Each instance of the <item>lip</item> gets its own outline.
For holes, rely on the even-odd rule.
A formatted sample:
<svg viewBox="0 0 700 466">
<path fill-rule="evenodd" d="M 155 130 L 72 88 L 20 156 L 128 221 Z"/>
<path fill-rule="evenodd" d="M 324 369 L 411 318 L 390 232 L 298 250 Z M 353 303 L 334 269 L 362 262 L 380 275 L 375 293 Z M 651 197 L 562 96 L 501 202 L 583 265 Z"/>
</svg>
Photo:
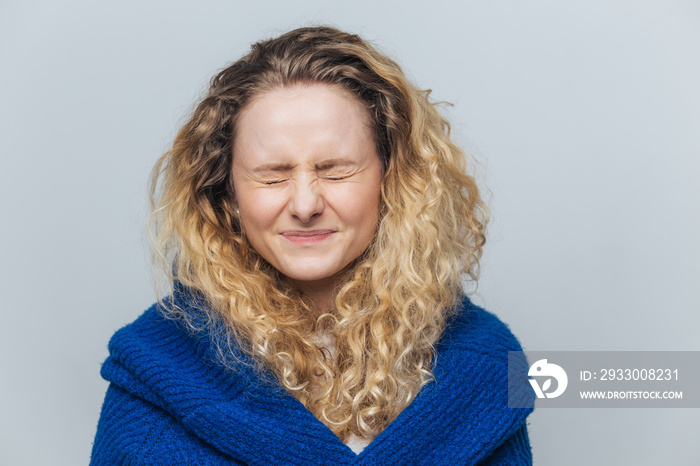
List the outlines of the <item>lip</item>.
<svg viewBox="0 0 700 466">
<path fill-rule="evenodd" d="M 314 244 L 323 241 L 335 233 L 335 230 L 293 230 L 283 231 L 281 234 L 285 239 L 293 243 L 302 245 L 307 244 Z"/>
</svg>

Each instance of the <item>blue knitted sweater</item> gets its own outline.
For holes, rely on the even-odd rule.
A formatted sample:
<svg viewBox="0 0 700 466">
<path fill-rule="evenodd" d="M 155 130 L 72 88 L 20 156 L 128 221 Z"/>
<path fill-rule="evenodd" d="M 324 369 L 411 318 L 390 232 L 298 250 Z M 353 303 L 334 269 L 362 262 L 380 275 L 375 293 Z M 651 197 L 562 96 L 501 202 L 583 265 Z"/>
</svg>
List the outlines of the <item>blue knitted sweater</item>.
<svg viewBox="0 0 700 466">
<path fill-rule="evenodd" d="M 444 465 L 490 464 L 524 465 L 532 463 L 525 419 L 532 410 L 507 408 L 507 369 L 508 351 L 520 351 L 520 345 L 506 326 L 494 315 L 474 305 L 465 297 L 461 311 L 451 322 L 436 347 L 438 355 L 434 371 L 435 380 L 424 387 L 408 407 L 357 456 L 297 400 L 268 377 L 260 377 L 251 367 L 241 364 L 233 371 L 218 363 L 211 337 L 214 332 L 192 333 L 176 320 L 165 318 L 155 304 L 133 323 L 118 331 L 109 343 L 110 355 L 102 367 L 101 374 L 109 383 L 93 447 L 91 465 L 227 465 L 236 464 L 269 465 L 419 464 Z M 198 313 L 197 305 L 176 291 L 175 302 L 187 312 Z M 533 397 L 524 390 L 522 396 Z"/>
</svg>

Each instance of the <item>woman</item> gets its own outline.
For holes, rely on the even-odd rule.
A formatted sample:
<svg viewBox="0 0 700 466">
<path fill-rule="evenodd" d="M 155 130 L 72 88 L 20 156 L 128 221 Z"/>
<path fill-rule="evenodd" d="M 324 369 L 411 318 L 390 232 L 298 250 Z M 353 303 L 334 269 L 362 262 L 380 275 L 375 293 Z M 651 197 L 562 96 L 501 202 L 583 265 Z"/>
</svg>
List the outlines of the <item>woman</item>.
<svg viewBox="0 0 700 466">
<path fill-rule="evenodd" d="M 464 155 L 449 138 L 449 126 L 423 92 L 410 85 L 398 65 L 358 37 L 327 27 L 302 28 L 254 45 L 250 53 L 216 75 L 208 93 L 155 168 L 152 183 L 156 256 L 172 282 L 172 293 L 114 336 L 101 375 L 110 382 L 93 449 L 93 464 L 422 464 L 527 464 L 531 462 L 525 419 L 531 410 L 507 408 L 507 351 L 521 349 L 512 334 L 495 316 L 473 305 L 463 294 L 462 274 L 476 279 L 487 213 L 473 178 L 466 174 Z"/>
</svg>

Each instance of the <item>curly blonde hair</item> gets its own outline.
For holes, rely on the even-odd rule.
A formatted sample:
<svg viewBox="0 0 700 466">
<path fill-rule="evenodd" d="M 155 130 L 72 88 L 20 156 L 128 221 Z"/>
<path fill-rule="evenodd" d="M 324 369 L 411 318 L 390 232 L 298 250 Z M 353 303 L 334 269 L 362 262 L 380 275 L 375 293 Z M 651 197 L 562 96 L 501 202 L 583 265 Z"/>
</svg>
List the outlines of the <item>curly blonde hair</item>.
<svg viewBox="0 0 700 466">
<path fill-rule="evenodd" d="M 429 91 L 420 91 L 409 82 L 398 65 L 361 38 L 329 27 L 306 27 L 253 45 L 251 52 L 213 77 L 207 94 L 178 134 L 171 149 L 158 160 L 151 177 L 152 224 L 155 260 L 169 278 L 204 296 L 210 316 L 224 323 L 229 339 L 256 362 L 260 370 L 271 371 L 283 386 L 344 441 L 351 435 L 373 439 L 411 402 L 422 386 L 430 381 L 436 343 L 463 296 L 462 275 L 476 281 L 488 214 L 473 177 L 467 174 L 465 154 L 450 139 L 450 126 L 429 99 Z M 337 291 L 332 312 L 317 317 L 310 302 L 252 248 L 242 231 L 235 207 L 235 190 L 231 177 L 236 118 L 253 98 L 269 91 L 301 83 L 323 83 L 344 87 L 369 109 L 377 150 L 384 168 L 377 233 Z M 315 336 L 323 323 L 334 340 L 335 352 L 324 349 Z M 177 315 L 178 309 L 161 300 L 169 312 Z"/>
</svg>

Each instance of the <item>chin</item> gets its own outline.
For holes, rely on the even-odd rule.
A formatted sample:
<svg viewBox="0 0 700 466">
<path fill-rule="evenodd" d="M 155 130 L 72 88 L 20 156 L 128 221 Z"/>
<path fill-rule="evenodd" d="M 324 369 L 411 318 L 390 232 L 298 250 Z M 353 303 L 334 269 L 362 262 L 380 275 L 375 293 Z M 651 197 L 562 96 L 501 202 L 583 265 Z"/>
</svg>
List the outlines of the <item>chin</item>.
<svg viewBox="0 0 700 466">
<path fill-rule="evenodd" d="M 322 273 L 318 273 L 300 274 L 301 273 L 284 274 L 288 277 L 293 280 L 301 282 L 319 282 L 331 278 L 337 274 L 337 272 L 330 274 Z"/>
<path fill-rule="evenodd" d="M 282 269 L 278 269 L 286 276 L 293 280 L 307 282 L 322 281 L 333 277 L 343 270 L 344 267 L 337 268 L 310 264 L 300 267 L 297 263 L 293 267 L 289 267 Z"/>
</svg>

